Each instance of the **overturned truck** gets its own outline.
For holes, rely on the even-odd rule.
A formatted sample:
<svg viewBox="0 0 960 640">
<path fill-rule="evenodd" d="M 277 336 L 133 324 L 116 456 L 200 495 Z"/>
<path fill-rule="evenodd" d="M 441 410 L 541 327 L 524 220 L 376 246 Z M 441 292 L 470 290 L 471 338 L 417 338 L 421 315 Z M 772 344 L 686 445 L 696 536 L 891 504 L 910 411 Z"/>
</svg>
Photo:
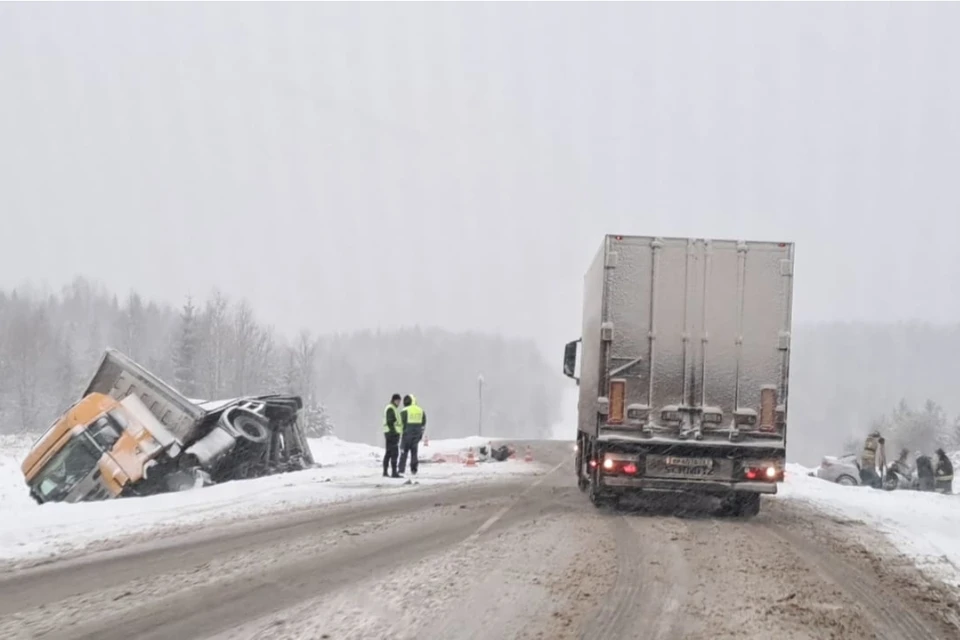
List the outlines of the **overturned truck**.
<svg viewBox="0 0 960 640">
<path fill-rule="evenodd" d="M 37 502 L 82 502 L 183 490 L 199 486 L 308 468 L 315 464 L 298 419 L 303 400 L 297 395 L 265 395 L 210 402 L 191 401 L 116 349 L 107 349 L 80 400 L 72 406 L 35 442 L 21 467 L 31 495 Z"/>
</svg>

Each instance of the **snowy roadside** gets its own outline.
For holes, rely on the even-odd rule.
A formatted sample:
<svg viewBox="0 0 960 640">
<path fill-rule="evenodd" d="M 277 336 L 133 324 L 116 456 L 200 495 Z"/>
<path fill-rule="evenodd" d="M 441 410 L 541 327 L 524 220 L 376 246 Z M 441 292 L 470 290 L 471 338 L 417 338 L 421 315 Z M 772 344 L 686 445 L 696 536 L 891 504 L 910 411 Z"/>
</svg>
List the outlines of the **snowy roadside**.
<svg viewBox="0 0 960 640">
<path fill-rule="evenodd" d="M 0 437 L 0 562 L 44 559 L 82 550 L 97 543 L 146 534 L 159 537 L 203 528 L 213 523 L 221 525 L 284 512 L 439 485 L 496 479 L 500 477 L 542 473 L 541 465 L 515 460 L 469 467 L 456 463 L 423 463 L 435 453 L 454 453 L 479 443 L 478 439 L 433 441 L 419 456 L 422 462 L 416 485 L 405 485 L 403 480 L 386 479 L 381 476 L 382 448 L 346 442 L 333 437 L 311 440 L 310 445 L 320 468 L 250 480 L 238 481 L 187 492 L 93 503 L 36 505 L 26 493 L 19 465 L 31 443 L 29 438 Z"/>
<path fill-rule="evenodd" d="M 811 469 L 792 464 L 787 467 L 786 481 L 781 486 L 779 497 L 809 504 L 824 512 L 852 520 L 858 520 L 880 532 L 902 553 L 912 559 L 918 568 L 930 577 L 954 587 L 960 587 L 960 538 L 956 535 L 960 528 L 960 495 L 945 495 L 912 491 L 884 491 L 861 487 L 842 486 L 806 475 Z"/>
</svg>

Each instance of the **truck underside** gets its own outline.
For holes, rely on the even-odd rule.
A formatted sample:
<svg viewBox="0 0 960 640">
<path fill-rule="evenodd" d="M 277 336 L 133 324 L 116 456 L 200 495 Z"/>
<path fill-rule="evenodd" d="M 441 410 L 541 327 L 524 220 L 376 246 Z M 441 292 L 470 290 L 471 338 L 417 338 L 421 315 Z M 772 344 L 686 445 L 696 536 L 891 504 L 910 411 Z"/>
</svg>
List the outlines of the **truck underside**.
<svg viewBox="0 0 960 640">
<path fill-rule="evenodd" d="M 297 422 L 298 413 L 303 404 L 299 396 L 267 395 L 234 400 L 207 414 L 197 431 L 205 434 L 178 455 L 166 455 L 150 468 L 143 481 L 128 486 L 123 495 L 147 495 L 160 492 L 181 490 L 197 486 L 258 477 L 309 468 L 315 464 L 308 445 Z"/>
</svg>

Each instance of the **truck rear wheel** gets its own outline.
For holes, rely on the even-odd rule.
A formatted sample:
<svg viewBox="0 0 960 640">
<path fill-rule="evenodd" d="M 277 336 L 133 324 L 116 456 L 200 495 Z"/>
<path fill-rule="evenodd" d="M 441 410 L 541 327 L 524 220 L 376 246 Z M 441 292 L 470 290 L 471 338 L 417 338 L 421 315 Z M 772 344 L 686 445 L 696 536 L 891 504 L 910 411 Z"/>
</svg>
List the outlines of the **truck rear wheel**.
<svg viewBox="0 0 960 640">
<path fill-rule="evenodd" d="M 720 515 L 727 517 L 735 517 L 750 518 L 759 514 L 761 498 L 760 494 L 754 493 L 748 493 L 744 494 L 735 494 L 721 499 Z"/>
<path fill-rule="evenodd" d="M 739 502 L 737 516 L 749 518 L 758 515 L 760 511 L 761 501 L 761 495 L 751 493 L 743 496 Z"/>
<path fill-rule="evenodd" d="M 589 477 L 589 468 L 587 464 L 587 457 L 585 453 L 585 443 L 582 438 L 578 438 L 577 445 L 577 450 L 575 458 L 577 481 L 578 488 L 583 492 L 587 490 L 590 484 Z"/>
<path fill-rule="evenodd" d="M 578 474 L 577 481 L 578 487 L 581 492 L 586 492 L 589 487 L 590 483 L 589 479 L 587 475 L 585 475 L 585 469 L 581 469 Z M 583 465 L 584 468 L 587 465 Z"/>
<path fill-rule="evenodd" d="M 617 506 L 619 498 L 615 495 L 603 490 L 599 483 L 599 469 L 596 469 L 589 475 L 588 480 L 589 491 L 588 493 L 590 501 L 598 508 L 611 507 Z"/>
</svg>

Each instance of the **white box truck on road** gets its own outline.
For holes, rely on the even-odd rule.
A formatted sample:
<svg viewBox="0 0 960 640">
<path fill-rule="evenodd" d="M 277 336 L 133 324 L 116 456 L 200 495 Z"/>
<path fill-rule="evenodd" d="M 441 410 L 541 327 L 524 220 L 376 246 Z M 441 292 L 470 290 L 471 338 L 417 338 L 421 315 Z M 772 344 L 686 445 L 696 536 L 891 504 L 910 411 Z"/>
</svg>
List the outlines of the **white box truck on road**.
<svg viewBox="0 0 960 640">
<path fill-rule="evenodd" d="M 720 496 L 723 513 L 750 517 L 760 511 L 760 494 L 775 494 L 785 466 L 794 248 L 792 243 L 607 235 L 585 277 L 581 338 L 565 345 L 564 373 L 579 383 L 576 471 L 579 485 L 597 505 L 614 502 L 625 493 L 676 491 Z M 577 373 L 577 343 L 581 343 L 579 379 Z"/>
</svg>

